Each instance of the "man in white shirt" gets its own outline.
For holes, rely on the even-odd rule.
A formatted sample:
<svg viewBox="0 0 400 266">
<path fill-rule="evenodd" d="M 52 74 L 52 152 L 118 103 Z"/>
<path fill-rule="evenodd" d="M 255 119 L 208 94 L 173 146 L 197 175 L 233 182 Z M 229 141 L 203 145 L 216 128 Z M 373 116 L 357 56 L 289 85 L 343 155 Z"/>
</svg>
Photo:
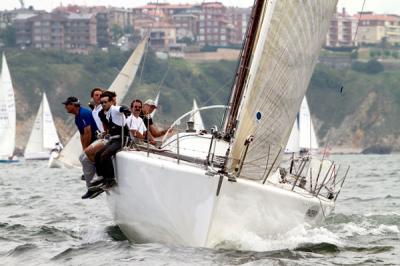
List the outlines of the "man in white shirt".
<svg viewBox="0 0 400 266">
<path fill-rule="evenodd" d="M 92 114 L 95 121 L 98 129 L 101 133 L 104 132 L 104 129 L 102 121 L 100 120 L 99 113 L 102 109 L 102 105 L 100 103 L 100 98 L 104 90 L 100 88 L 96 87 L 91 92 L 91 97 L 94 103 L 94 107 L 92 111 Z"/>
<path fill-rule="evenodd" d="M 144 139 L 145 134 L 146 130 L 147 130 L 141 117 L 139 116 L 142 109 L 142 104 L 141 100 L 137 99 L 133 100 L 130 106 L 131 108 L 131 112 L 132 114 L 127 118 L 126 122 L 128 127 L 130 131 L 130 135 L 131 139 L 136 139 L 134 138 L 140 139 Z"/>
</svg>

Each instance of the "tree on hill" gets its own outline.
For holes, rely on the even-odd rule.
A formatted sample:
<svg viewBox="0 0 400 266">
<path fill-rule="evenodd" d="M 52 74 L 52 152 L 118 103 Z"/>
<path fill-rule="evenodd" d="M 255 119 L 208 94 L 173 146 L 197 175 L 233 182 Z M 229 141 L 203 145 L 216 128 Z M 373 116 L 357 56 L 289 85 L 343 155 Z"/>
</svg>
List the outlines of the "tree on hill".
<svg viewBox="0 0 400 266">
<path fill-rule="evenodd" d="M 6 47 L 15 47 L 16 45 L 16 30 L 14 26 L 10 25 L 0 32 L 0 37 Z"/>
<path fill-rule="evenodd" d="M 384 71 L 384 67 L 378 60 L 374 59 L 372 59 L 365 63 L 358 61 L 352 63 L 352 69 L 358 72 L 360 72 L 370 74 L 376 74 L 381 72 Z"/>
</svg>

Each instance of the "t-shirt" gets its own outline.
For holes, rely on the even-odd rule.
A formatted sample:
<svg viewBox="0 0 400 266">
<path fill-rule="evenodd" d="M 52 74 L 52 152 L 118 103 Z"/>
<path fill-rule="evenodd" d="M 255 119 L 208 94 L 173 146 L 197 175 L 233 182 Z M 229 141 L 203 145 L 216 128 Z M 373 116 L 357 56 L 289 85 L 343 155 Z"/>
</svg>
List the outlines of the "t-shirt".
<svg viewBox="0 0 400 266">
<path fill-rule="evenodd" d="M 100 105 L 95 106 L 93 110 L 92 111 L 92 115 L 96 123 L 97 127 L 100 132 L 104 132 L 103 124 L 99 116 L 99 112 L 103 111 L 102 110 L 102 105 L 98 104 Z"/>
<path fill-rule="evenodd" d="M 131 114 L 127 119 L 126 121 L 127 125 L 130 130 L 136 130 L 140 132 L 142 135 L 146 130 L 146 128 L 143 121 L 141 117 L 135 117 L 135 116 Z M 130 131 L 130 135 L 132 139 L 133 138 L 132 134 Z"/>
<path fill-rule="evenodd" d="M 141 112 L 139 116 L 142 118 L 144 124 L 146 127 L 146 128 L 151 126 L 152 124 L 153 126 L 153 122 L 152 119 L 150 115 L 145 115 L 142 113 Z"/>
<path fill-rule="evenodd" d="M 75 116 L 75 123 L 81 135 L 85 134 L 84 133 L 84 128 L 85 128 L 90 125 L 92 134 L 91 138 L 91 142 L 92 142 L 97 139 L 96 138 L 96 132 L 98 129 L 95 121 L 92 115 L 92 111 L 83 107 L 80 107 L 78 115 Z"/>
</svg>

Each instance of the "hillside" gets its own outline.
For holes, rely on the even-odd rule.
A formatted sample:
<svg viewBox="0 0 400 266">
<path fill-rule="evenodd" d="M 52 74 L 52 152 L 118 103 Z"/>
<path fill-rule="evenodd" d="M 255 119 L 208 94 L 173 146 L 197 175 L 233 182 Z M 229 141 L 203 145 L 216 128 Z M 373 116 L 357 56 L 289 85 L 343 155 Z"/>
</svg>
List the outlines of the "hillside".
<svg viewBox="0 0 400 266">
<path fill-rule="evenodd" d="M 396 118 L 400 116 L 400 91 L 397 87 L 400 82 L 400 70 L 393 68 L 374 75 L 367 74 L 348 69 L 337 70 L 323 65 L 318 65 L 313 76 L 307 93 L 311 110 L 322 146 L 328 141 L 329 145 L 358 150 L 377 144 L 393 144 L 396 150 L 400 150 L 399 125 Z M 61 52 L 7 50 L 6 53 L 15 88 L 18 114 L 17 115 L 17 145 L 21 150 L 25 146 L 41 97 L 41 92 L 46 91 L 55 118 L 58 130 L 64 141 L 75 131 L 72 116 L 67 114 L 61 102 L 67 97 L 73 95 L 78 96 L 83 103 L 89 101 L 89 92 L 94 87 L 108 87 L 129 56 L 129 53 L 123 53 L 117 50 L 111 50 L 107 53 L 102 51 L 96 51 L 88 55 L 77 55 Z M 237 63 L 233 61 L 225 61 L 202 63 L 189 62 L 181 59 L 159 60 L 150 51 L 145 58 L 144 69 L 140 68 L 133 85 L 124 102 L 127 105 L 133 98 L 153 98 L 161 90 L 160 107 L 157 113 L 157 121 L 168 125 L 176 118 L 191 108 L 193 98 L 197 99 L 199 105 L 226 104 Z M 217 116 L 204 113 L 204 120 L 209 127 L 215 124 L 219 126 L 222 115 L 221 111 Z M 339 92 L 342 85 L 344 89 L 342 93 Z"/>
</svg>

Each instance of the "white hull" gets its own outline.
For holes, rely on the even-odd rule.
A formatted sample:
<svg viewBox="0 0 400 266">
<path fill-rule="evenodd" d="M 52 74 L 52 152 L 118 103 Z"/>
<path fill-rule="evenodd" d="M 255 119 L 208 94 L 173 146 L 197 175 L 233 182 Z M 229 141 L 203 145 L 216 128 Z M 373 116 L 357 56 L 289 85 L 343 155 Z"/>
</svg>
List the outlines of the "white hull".
<svg viewBox="0 0 400 266">
<path fill-rule="evenodd" d="M 60 153 L 56 151 L 52 151 L 49 157 L 48 166 L 48 168 L 61 168 L 63 165 L 63 163 L 58 160 Z"/>
<path fill-rule="evenodd" d="M 25 154 L 24 158 L 27 160 L 48 160 L 50 157 L 50 153 L 49 151 L 46 151 L 42 152 L 37 152 L 33 153 Z"/>
<path fill-rule="evenodd" d="M 236 182 L 231 182 L 224 178 L 218 197 L 217 192 L 219 177 L 206 175 L 206 170 L 190 164 L 182 162 L 178 165 L 176 160 L 153 154 L 148 158 L 145 152 L 130 152 L 124 151 L 117 154 L 116 159 L 116 169 L 118 184 L 109 192 L 107 197 L 110 209 L 115 221 L 128 238 L 136 242 L 156 242 L 182 244 L 184 245 L 212 247 L 221 242 L 246 233 L 252 233 L 262 238 L 267 238 L 274 235 L 286 232 L 292 228 L 303 223 L 318 223 L 334 209 L 334 203 L 323 198 L 319 199 L 300 189 L 294 192 L 278 187 L 283 185 L 267 183 L 263 185 L 257 182 L 240 179 Z"/>
</svg>

